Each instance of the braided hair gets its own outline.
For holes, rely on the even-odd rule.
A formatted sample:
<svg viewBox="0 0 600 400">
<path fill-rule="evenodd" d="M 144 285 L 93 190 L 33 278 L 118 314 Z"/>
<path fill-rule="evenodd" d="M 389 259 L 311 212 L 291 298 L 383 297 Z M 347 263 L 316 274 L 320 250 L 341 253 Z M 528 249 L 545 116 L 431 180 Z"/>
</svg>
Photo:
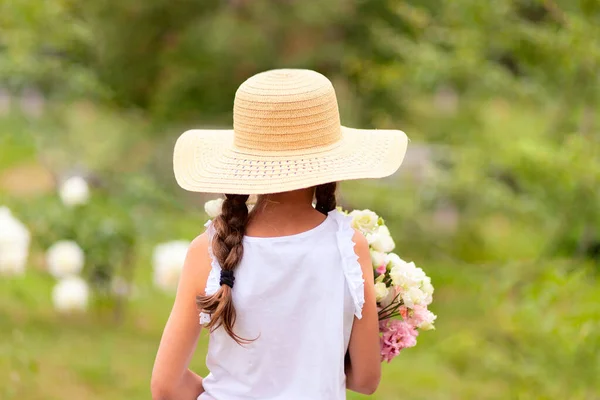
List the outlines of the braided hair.
<svg viewBox="0 0 600 400">
<path fill-rule="evenodd" d="M 211 331 L 222 326 L 228 335 L 239 344 L 247 343 L 251 341 L 238 336 L 233 330 L 236 318 L 236 312 L 232 301 L 233 272 L 240 262 L 243 255 L 243 240 L 248 220 L 248 208 L 246 204 L 249 195 L 235 195 L 227 194 L 223 204 L 221 214 L 214 219 L 213 224 L 215 231 L 212 243 L 213 254 L 222 268 L 220 287 L 213 295 L 197 296 L 196 302 L 199 309 L 211 315 L 211 319 L 207 326 Z"/>
</svg>

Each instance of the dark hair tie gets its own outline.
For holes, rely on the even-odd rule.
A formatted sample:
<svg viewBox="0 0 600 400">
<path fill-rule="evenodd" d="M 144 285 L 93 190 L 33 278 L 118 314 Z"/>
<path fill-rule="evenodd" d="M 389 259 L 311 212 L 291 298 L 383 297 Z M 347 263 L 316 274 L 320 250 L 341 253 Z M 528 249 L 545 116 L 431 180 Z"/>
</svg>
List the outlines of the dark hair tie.
<svg viewBox="0 0 600 400">
<path fill-rule="evenodd" d="M 234 275 L 234 271 L 232 270 L 221 270 L 220 279 L 220 285 L 224 284 L 232 288 L 234 283 L 235 278 Z"/>
</svg>

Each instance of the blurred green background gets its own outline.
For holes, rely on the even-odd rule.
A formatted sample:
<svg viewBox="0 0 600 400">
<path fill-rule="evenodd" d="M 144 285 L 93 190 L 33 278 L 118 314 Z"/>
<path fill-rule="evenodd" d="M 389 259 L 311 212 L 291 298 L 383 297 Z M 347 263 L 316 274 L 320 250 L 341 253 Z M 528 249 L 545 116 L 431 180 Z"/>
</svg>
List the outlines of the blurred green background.
<svg viewBox="0 0 600 400">
<path fill-rule="evenodd" d="M 204 229 L 203 196 L 178 190 L 172 175 L 172 149 L 178 134 L 189 127 L 231 127 L 233 95 L 239 83 L 260 70 L 285 67 L 314 68 L 329 77 L 336 88 L 343 124 L 356 127 L 403 129 L 411 139 L 406 161 L 400 172 L 387 180 L 343 183 L 339 201 L 347 208 L 370 208 L 386 218 L 397 244 L 396 253 L 428 271 L 436 288 L 432 310 L 439 315 L 436 331 L 421 334 L 418 347 L 406 350 L 384 369 L 384 377 L 374 399 L 600 399 L 600 110 L 600 3 L 596 0 L 408 0 L 270 0 L 86 0 L 0 0 L 0 201 L 31 231 L 31 243 L 26 274 L 0 277 L 0 399 L 148 399 L 152 362 L 174 297 L 152 285 L 152 250 L 160 242 L 192 239 Z M 45 250 L 58 239 L 75 239 L 85 252 L 84 276 L 94 290 L 87 313 L 60 314 L 52 307 L 53 278 L 46 272 Z M 87 205 L 66 209 L 56 194 L 61 181 L 72 175 L 84 176 L 92 192 Z M 199 373 L 207 373 L 203 362 L 206 334 L 192 364 Z M 116 282 L 125 282 L 127 290 L 113 291 Z"/>
</svg>

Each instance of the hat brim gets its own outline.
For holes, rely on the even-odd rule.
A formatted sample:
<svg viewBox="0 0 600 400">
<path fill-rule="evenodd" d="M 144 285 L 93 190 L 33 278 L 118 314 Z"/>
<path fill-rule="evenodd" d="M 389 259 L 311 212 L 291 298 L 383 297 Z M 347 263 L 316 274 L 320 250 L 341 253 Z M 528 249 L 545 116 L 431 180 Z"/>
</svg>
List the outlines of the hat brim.
<svg viewBox="0 0 600 400">
<path fill-rule="evenodd" d="M 315 150 L 306 149 L 302 150 L 273 152 L 259 152 L 236 148 L 233 142 L 234 130 L 190 130 L 183 133 L 177 141 L 174 151 L 174 171 L 177 182 L 185 190 L 196 192 L 236 194 L 260 194 L 284 192 L 336 181 L 372 178 L 381 178 L 393 174 L 400 166 L 406 153 L 408 138 L 404 132 L 396 130 L 364 130 L 341 127 L 342 139 L 333 145 Z"/>
</svg>

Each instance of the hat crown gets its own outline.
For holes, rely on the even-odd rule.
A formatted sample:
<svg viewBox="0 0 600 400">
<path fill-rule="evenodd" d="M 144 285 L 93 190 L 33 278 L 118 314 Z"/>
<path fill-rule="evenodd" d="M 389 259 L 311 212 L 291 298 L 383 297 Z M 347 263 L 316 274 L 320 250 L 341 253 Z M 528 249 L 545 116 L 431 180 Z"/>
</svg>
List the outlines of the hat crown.
<svg viewBox="0 0 600 400">
<path fill-rule="evenodd" d="M 241 150 L 270 151 L 293 150 L 302 150 L 332 145 L 341 139 L 341 130 L 338 106 L 334 89 L 330 81 L 324 76 L 314 71 L 297 69 L 282 69 L 268 71 L 254 75 L 243 83 L 237 90 L 234 103 L 234 146 Z"/>
</svg>

